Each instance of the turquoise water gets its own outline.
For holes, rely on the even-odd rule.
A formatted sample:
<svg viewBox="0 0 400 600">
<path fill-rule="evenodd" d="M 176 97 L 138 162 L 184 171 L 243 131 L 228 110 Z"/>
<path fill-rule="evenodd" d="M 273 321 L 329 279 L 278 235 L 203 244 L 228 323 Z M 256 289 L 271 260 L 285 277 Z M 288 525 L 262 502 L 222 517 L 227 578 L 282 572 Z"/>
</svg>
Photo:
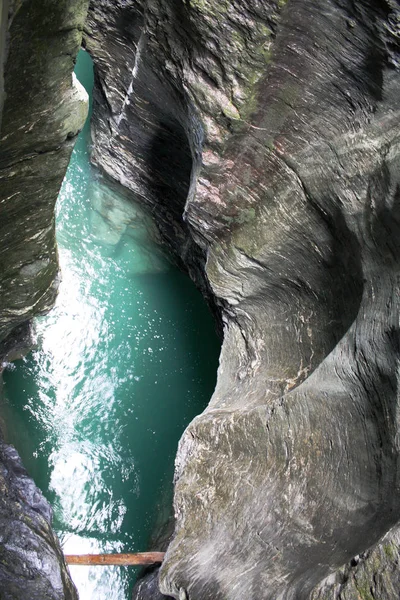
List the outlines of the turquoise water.
<svg viewBox="0 0 400 600">
<path fill-rule="evenodd" d="M 77 142 L 58 201 L 57 230 L 62 277 L 57 303 L 51 314 L 36 321 L 38 349 L 27 358 L 9 366 L 4 376 L 6 399 L 4 408 L 7 439 L 16 445 L 27 468 L 54 508 L 54 524 L 65 553 L 146 551 L 159 514 L 171 501 L 174 456 L 179 438 L 188 422 L 203 409 L 210 397 L 215 383 L 219 346 L 210 314 L 201 296 L 187 277 L 169 264 L 149 235 L 149 231 L 156 235 L 145 214 L 98 178 L 90 166 L 88 152 L 89 130 L 87 124 Z M 82 600 L 128 600 L 135 576 L 134 568 L 77 566 L 70 569 Z M 77 76 L 90 90 L 93 82 L 90 58 L 81 51 L 77 67 Z"/>
</svg>

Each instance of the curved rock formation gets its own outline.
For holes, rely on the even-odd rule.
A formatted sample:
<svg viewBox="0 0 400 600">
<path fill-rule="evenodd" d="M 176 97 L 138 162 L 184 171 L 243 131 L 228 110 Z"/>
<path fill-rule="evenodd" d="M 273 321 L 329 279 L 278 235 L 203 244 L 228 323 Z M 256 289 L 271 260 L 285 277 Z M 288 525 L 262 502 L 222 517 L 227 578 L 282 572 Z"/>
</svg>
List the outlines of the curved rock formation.
<svg viewBox="0 0 400 600">
<path fill-rule="evenodd" d="M 91 0 L 85 42 L 97 65 L 93 133 L 93 161 L 110 177 L 123 184 L 155 213 L 162 237 L 205 293 L 224 327 L 224 341 L 216 391 L 207 410 L 189 426 L 182 439 L 177 457 L 175 505 L 176 531 L 161 572 L 161 590 L 178 600 L 254 600 L 355 598 L 395 599 L 398 571 L 397 535 L 360 557 L 400 520 L 398 419 L 400 204 L 400 109 L 400 5 L 393 0 Z M 86 111 L 84 95 L 70 80 L 87 4 L 84 0 L 13 0 L 11 6 L 0 153 L 0 254 L 2 258 L 0 327 L 3 355 L 11 350 L 17 330 L 33 315 L 47 310 L 55 297 L 57 272 L 53 207 L 75 137 Z M 76 597 L 63 566 L 59 571 L 60 550 L 48 530 L 49 511 L 8 447 L 3 448 L 1 484 L 6 500 L 0 507 L 0 519 L 17 523 L 1 547 L 3 597 L 57 599 Z M 353 563 L 331 574 L 354 556 Z"/>
<path fill-rule="evenodd" d="M 178 450 L 175 489 L 176 531 L 161 572 L 161 590 L 175 598 L 236 600 L 305 599 L 324 577 L 377 542 L 400 519 L 398 414 L 400 206 L 399 164 L 400 4 L 391 0 L 300 0 L 276 1 L 176 0 L 118 1 L 92 0 L 85 41 L 96 63 L 97 77 L 93 131 L 95 163 L 155 211 L 163 238 L 211 299 L 225 327 L 217 387 L 208 409 L 187 428 Z"/>
<path fill-rule="evenodd" d="M 60 1 L 50 0 L 16 1 L 10 2 L 6 50 L 7 58 L 4 68 L 5 101 L 3 110 L 0 143 L 0 203 L 1 209 L 0 232 L 1 280 L 0 317 L 0 343 L 19 325 L 36 315 L 47 311 L 53 305 L 57 290 L 57 277 L 58 267 L 54 228 L 54 208 L 60 186 L 66 171 L 76 136 L 86 119 L 88 107 L 87 93 L 73 75 L 74 62 L 81 43 L 82 31 L 88 4 L 87 0 Z"/>
<path fill-rule="evenodd" d="M 0 3 L 0 108 L 2 112 L 0 144 L 0 373 L 3 360 L 15 358 L 29 347 L 27 322 L 33 316 L 46 311 L 52 306 L 57 290 L 58 265 L 54 231 L 54 207 L 62 180 L 65 174 L 76 135 L 83 125 L 87 112 L 87 94 L 72 75 L 75 58 L 81 44 L 82 31 L 88 5 L 88 0 L 12 0 Z M 0 441 L 0 600 L 75 600 L 77 595 L 64 562 L 59 544 L 51 529 L 51 508 L 25 471 L 15 450 Z"/>
</svg>

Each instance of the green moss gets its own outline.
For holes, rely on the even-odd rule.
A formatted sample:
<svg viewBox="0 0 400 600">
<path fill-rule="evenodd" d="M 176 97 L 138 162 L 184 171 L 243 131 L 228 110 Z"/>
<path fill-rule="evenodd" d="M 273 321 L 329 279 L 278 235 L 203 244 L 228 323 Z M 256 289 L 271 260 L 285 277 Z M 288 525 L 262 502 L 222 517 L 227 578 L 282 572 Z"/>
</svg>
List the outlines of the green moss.
<svg viewBox="0 0 400 600">
<path fill-rule="evenodd" d="M 274 149 L 274 142 L 272 138 L 267 138 L 264 143 L 265 146 L 268 150 L 273 151 Z"/>
<path fill-rule="evenodd" d="M 369 577 L 368 574 L 364 574 L 359 580 L 355 579 L 354 582 L 357 591 L 361 600 L 375 600 L 374 596 L 371 590 L 371 583 L 372 577 Z"/>
<path fill-rule="evenodd" d="M 356 588 L 361 600 L 375 600 L 371 592 L 369 584 L 364 584 L 366 585 L 357 585 Z"/>
<path fill-rule="evenodd" d="M 233 104 L 227 104 L 223 106 L 222 107 L 222 111 L 224 115 L 228 118 L 232 120 L 239 120 L 240 118 L 240 114 L 236 108 Z"/>
<path fill-rule="evenodd" d="M 256 213 L 254 208 L 245 208 L 247 209 L 242 209 L 239 214 L 235 219 L 236 223 L 241 225 L 247 223 L 248 223 L 254 220 L 256 216 Z"/>
<path fill-rule="evenodd" d="M 294 104 L 298 97 L 299 93 L 299 87 L 294 85 L 286 85 L 282 90 L 280 94 L 280 97 L 283 103 L 288 104 L 286 105 L 291 106 Z"/>
<path fill-rule="evenodd" d="M 258 39 L 255 44 L 255 53 L 258 57 L 261 63 L 264 67 L 270 63 L 271 57 L 271 31 L 268 27 L 264 25 L 260 25 L 258 31 Z"/>
<path fill-rule="evenodd" d="M 241 225 L 252 222 L 256 217 L 256 212 L 254 208 L 250 207 L 251 208 L 243 208 L 234 216 L 225 214 L 221 216 L 222 220 L 228 225 Z"/>
<path fill-rule="evenodd" d="M 242 65 L 242 71 L 247 81 L 245 88 L 245 98 L 239 109 L 241 118 L 247 122 L 253 114 L 257 111 L 259 94 L 258 85 L 260 81 L 266 74 L 271 61 L 272 54 L 271 45 L 271 32 L 267 27 L 263 25 L 259 27 L 258 34 L 252 46 L 252 67 L 246 70 L 245 65 Z"/>
<path fill-rule="evenodd" d="M 229 7 L 230 2 L 229 4 L 228 0 L 188 0 L 191 7 L 201 12 L 206 16 L 217 16 L 215 15 L 226 13 Z"/>
<path fill-rule="evenodd" d="M 389 560 L 394 561 L 397 559 L 397 553 L 395 545 L 393 543 L 383 544 L 383 549 L 386 556 Z"/>
</svg>

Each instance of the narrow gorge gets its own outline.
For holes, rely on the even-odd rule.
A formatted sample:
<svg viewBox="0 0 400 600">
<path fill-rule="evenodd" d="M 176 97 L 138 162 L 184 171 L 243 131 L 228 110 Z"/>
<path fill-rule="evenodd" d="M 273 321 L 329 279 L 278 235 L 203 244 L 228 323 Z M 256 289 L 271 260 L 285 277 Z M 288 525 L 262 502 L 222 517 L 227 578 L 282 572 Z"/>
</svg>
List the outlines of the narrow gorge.
<svg viewBox="0 0 400 600">
<path fill-rule="evenodd" d="M 4 85 L 0 86 L 2 112 L 0 150 L 1 355 L 4 363 L 19 357 L 31 345 L 29 321 L 53 306 L 58 288 L 58 262 L 54 231 L 54 206 L 78 131 L 82 128 L 87 110 L 87 96 L 71 73 L 81 43 L 92 57 L 95 71 L 93 114 L 91 124 L 91 161 L 97 171 L 152 214 L 163 246 L 203 293 L 223 337 L 216 388 L 206 409 L 190 423 L 181 438 L 175 462 L 174 495 L 175 530 L 157 579 L 137 592 L 138 600 L 157 599 L 161 594 L 180 600 L 398 600 L 400 589 L 399 399 L 400 118 L 400 3 L 396 0 L 64 0 L 2 0 L 0 59 L 4 68 Z M 24 470 L 13 447 L 1 445 L 0 564 L 1 600 L 77 598 L 51 527 L 49 507 Z"/>
<path fill-rule="evenodd" d="M 6 365 L 4 372 L 4 401 L 1 407 L 6 440 L 16 447 L 26 468 L 53 507 L 53 526 L 65 554 L 139 552 L 150 548 L 152 538 L 170 517 L 174 458 L 179 437 L 190 420 L 204 409 L 215 385 L 219 347 L 212 318 L 202 297 L 187 277 L 171 265 L 156 242 L 156 232 L 145 212 L 124 195 L 123 189 L 110 186 L 89 163 L 90 128 L 88 120 L 76 142 L 56 206 L 56 230 L 61 278 L 56 304 L 48 316 L 35 320 L 36 349 L 25 360 Z M 70 566 L 70 572 L 82 600 L 126 600 L 130 595 L 137 568 Z M 90 56 L 81 50 L 74 72 L 90 94 L 94 82 Z"/>
</svg>

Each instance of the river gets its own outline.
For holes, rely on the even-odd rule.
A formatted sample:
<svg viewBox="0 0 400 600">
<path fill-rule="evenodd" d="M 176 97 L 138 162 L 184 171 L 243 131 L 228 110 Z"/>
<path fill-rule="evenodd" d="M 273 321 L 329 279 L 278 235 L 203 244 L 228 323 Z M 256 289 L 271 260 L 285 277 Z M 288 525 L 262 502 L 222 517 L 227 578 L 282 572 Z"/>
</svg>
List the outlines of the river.
<svg viewBox="0 0 400 600">
<path fill-rule="evenodd" d="M 203 299 L 188 277 L 172 266 L 154 242 L 155 230 L 142 210 L 129 202 L 117 190 L 108 188 L 89 163 L 90 131 L 87 123 L 76 144 L 57 204 L 57 232 L 62 279 L 56 307 L 46 316 L 36 319 L 37 349 L 26 358 L 9 366 L 4 375 L 6 400 L 4 408 L 7 440 L 16 446 L 29 472 L 53 506 L 55 528 L 65 553 L 148 551 L 150 539 L 171 502 L 174 458 L 178 441 L 185 427 L 207 404 L 215 384 L 219 347 L 213 321 Z M 70 569 L 82 600 L 128 600 L 136 572 L 134 568 L 77 566 Z M 77 76 L 90 92 L 94 82 L 90 57 L 81 50 L 76 69 Z"/>
</svg>

